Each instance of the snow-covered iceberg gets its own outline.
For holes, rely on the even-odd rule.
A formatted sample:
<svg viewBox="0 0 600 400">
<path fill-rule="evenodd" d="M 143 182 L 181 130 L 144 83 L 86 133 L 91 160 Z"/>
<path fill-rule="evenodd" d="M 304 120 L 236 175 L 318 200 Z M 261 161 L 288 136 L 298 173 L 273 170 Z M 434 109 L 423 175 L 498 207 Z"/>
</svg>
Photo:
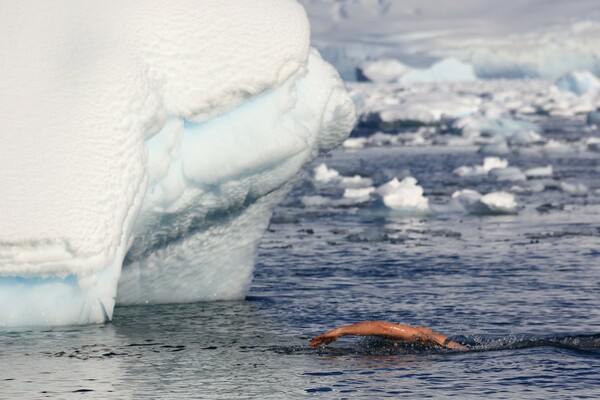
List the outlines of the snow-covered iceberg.
<svg viewBox="0 0 600 400">
<path fill-rule="evenodd" d="M 129 304 L 243 298 L 251 281 L 256 245 L 268 222 L 271 211 L 289 187 L 288 183 L 305 163 L 342 142 L 355 122 L 354 106 L 335 70 L 310 49 L 308 20 L 301 6 L 290 0 L 256 0 L 243 4 L 218 0 L 162 2 L 142 0 L 107 4 L 96 2 L 18 2 L 3 4 L 0 16 L 0 47 L 3 57 L 0 67 L 0 129 L 4 143 L 0 149 L 0 314 L 0 326 L 66 324 L 100 322 L 111 319 L 115 301 Z"/>
<path fill-rule="evenodd" d="M 313 41 L 327 60 L 331 61 L 347 80 L 355 79 L 355 68 L 367 60 L 394 59 L 407 66 L 423 68 L 431 66 L 436 62 L 450 57 L 472 66 L 477 78 L 539 78 L 554 79 L 575 69 L 584 69 L 600 75 L 600 49 L 597 45 L 600 28 L 600 17 L 597 0 L 558 1 L 538 0 L 506 0 L 498 3 L 487 0 L 452 1 L 442 2 L 435 0 L 300 0 L 306 6 L 313 30 Z"/>
</svg>

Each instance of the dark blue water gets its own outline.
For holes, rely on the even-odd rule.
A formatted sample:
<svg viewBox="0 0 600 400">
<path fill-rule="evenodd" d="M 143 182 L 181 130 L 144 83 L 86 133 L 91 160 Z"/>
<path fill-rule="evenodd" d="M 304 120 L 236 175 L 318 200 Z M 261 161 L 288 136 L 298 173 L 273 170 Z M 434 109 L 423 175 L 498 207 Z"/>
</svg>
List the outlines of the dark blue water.
<svg viewBox="0 0 600 400">
<path fill-rule="evenodd" d="M 303 195 L 340 196 L 341 188 L 315 185 L 308 174 L 300 178 L 285 203 L 277 209 L 259 250 L 254 284 L 246 301 L 116 308 L 112 324 L 0 333 L 0 398 L 146 398 L 275 399 L 305 397 L 334 398 L 432 397 L 437 398 L 600 398 L 600 193 L 600 160 L 597 153 L 577 153 L 558 156 L 510 155 L 510 164 L 524 168 L 553 164 L 555 180 L 574 179 L 591 187 L 585 196 L 575 196 L 552 188 L 533 195 L 519 195 L 519 215 L 503 216 L 442 215 L 422 217 L 399 217 L 368 205 L 357 207 L 304 207 L 300 200 Z M 324 161 L 344 174 L 369 176 L 379 185 L 394 176 L 416 176 L 432 203 L 444 203 L 455 189 L 471 188 L 484 192 L 507 189 L 512 185 L 486 177 L 467 179 L 454 176 L 450 171 L 461 165 L 481 164 L 482 157 L 471 148 L 430 147 L 426 148 L 367 149 L 356 152 L 337 151 L 306 169 Z M 468 353 L 403 345 L 386 340 L 367 338 L 344 338 L 329 347 L 317 350 L 308 347 L 308 338 L 336 326 L 374 318 L 426 326 L 472 346 Z"/>
</svg>

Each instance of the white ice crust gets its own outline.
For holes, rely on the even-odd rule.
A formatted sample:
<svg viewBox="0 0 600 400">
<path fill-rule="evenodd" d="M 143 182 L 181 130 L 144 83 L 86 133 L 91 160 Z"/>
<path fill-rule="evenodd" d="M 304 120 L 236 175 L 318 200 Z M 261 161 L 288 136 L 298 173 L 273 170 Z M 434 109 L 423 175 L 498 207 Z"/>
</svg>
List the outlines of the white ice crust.
<svg viewBox="0 0 600 400">
<path fill-rule="evenodd" d="M 344 140 L 355 121 L 354 107 L 335 70 L 309 49 L 309 25 L 302 7 L 290 0 L 258 0 L 243 4 L 216 0 L 164 2 L 154 0 L 122 2 L 16 2 L 3 4 L 0 19 L 0 110 L 3 145 L 0 149 L 0 214 L 0 326 L 65 324 L 99 322 L 111 318 L 120 278 L 118 300 L 124 303 L 164 302 L 243 298 L 251 280 L 256 244 L 267 225 L 271 211 L 303 164 Z"/>
</svg>

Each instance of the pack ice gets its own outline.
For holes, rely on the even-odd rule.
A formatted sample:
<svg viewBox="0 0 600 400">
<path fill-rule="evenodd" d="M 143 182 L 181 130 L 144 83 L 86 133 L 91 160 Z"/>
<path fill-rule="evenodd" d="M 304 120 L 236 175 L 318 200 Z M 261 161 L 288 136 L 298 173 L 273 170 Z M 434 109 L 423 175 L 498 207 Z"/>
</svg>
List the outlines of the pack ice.
<svg viewBox="0 0 600 400">
<path fill-rule="evenodd" d="M 0 326 L 48 325 L 102 322 L 111 319 L 115 301 L 130 304 L 243 298 L 251 282 L 256 245 L 268 222 L 273 206 L 282 198 L 299 169 L 319 153 L 333 148 L 346 138 L 355 121 L 355 109 L 336 71 L 310 48 L 308 23 L 303 8 L 292 0 L 255 0 L 251 2 L 138 0 L 123 2 L 45 2 L 27 1 L 2 3 L 0 17 L 0 129 L 3 138 L 0 153 Z"/>
</svg>

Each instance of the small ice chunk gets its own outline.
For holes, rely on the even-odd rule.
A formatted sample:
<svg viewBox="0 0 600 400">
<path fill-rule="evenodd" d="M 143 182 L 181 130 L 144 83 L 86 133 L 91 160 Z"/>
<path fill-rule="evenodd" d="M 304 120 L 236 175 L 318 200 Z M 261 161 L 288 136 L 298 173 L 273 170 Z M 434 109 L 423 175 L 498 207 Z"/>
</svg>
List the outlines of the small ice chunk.
<svg viewBox="0 0 600 400">
<path fill-rule="evenodd" d="M 484 157 L 483 165 L 465 166 L 461 166 L 457 168 L 453 171 L 454 174 L 460 176 L 467 176 L 484 175 L 490 172 L 491 170 L 499 168 L 504 168 L 508 167 L 508 160 L 497 157 Z"/>
<path fill-rule="evenodd" d="M 588 71 L 573 71 L 558 79 L 555 84 L 560 90 L 565 91 L 572 92 L 578 95 L 582 95 L 591 92 L 596 92 L 600 90 L 600 81 L 595 75 Z"/>
<path fill-rule="evenodd" d="M 458 202 L 466 211 L 472 214 L 486 215 L 501 214 L 515 214 L 517 211 L 517 203 L 513 194 L 505 192 L 493 192 L 482 196 L 479 192 L 469 189 L 465 189 L 453 193 L 452 198 L 453 200 Z"/>
<path fill-rule="evenodd" d="M 492 214 L 512 214 L 516 213 L 517 209 L 517 203 L 513 194 L 505 192 L 493 192 L 485 195 L 481 197 L 480 202 L 488 208 Z"/>
<path fill-rule="evenodd" d="M 589 151 L 600 152 L 600 137 L 590 137 L 585 140 L 585 145 Z"/>
<path fill-rule="evenodd" d="M 357 201 L 366 201 L 370 200 L 371 193 L 375 192 L 375 187 L 368 187 L 366 188 L 349 188 L 345 189 L 343 197 L 347 199 L 351 199 Z"/>
<path fill-rule="evenodd" d="M 447 58 L 433 64 L 429 68 L 423 69 L 413 69 L 403 74 L 398 80 L 399 82 L 406 83 L 442 82 L 458 82 L 473 81 L 478 80 L 472 65 L 455 58 Z"/>
<path fill-rule="evenodd" d="M 314 196 L 304 196 L 301 198 L 301 202 L 304 206 L 309 207 L 316 207 L 325 206 L 331 204 L 332 200 L 322 196 L 316 195 Z"/>
<path fill-rule="evenodd" d="M 550 139 L 543 147 L 543 152 L 548 155 L 552 155 L 569 154 L 575 152 L 575 148 L 568 144 L 554 139 Z"/>
<path fill-rule="evenodd" d="M 513 145 L 530 145 L 535 143 L 539 143 L 543 141 L 543 137 L 537 132 L 533 130 L 529 130 L 525 131 L 520 131 L 516 132 L 507 139 Z"/>
<path fill-rule="evenodd" d="M 339 180 L 340 176 L 339 172 L 332 168 L 328 168 L 326 164 L 322 163 L 313 169 L 314 175 L 314 180 L 321 183 L 328 183 Z"/>
<path fill-rule="evenodd" d="M 583 196 L 587 194 L 589 190 L 589 188 L 584 184 L 579 182 L 573 183 L 567 182 L 562 180 L 559 184 L 561 190 L 562 190 L 567 193 L 578 196 Z"/>
<path fill-rule="evenodd" d="M 586 117 L 586 123 L 590 125 L 600 125 L 600 111 L 592 111 L 588 113 Z"/>
<path fill-rule="evenodd" d="M 519 181 L 526 180 L 526 176 L 519 167 L 507 167 L 505 168 L 497 168 L 491 171 L 490 170 L 490 175 L 494 177 L 499 181 Z"/>
<path fill-rule="evenodd" d="M 372 186 L 373 182 L 372 179 L 363 177 L 359 175 L 356 175 L 352 177 L 342 177 L 340 182 L 342 187 L 351 188 L 363 188 Z"/>
<path fill-rule="evenodd" d="M 510 191 L 515 193 L 522 194 L 530 194 L 539 193 L 544 191 L 546 186 L 543 181 L 528 181 L 523 183 L 520 185 L 516 185 L 511 187 Z"/>
<path fill-rule="evenodd" d="M 413 177 L 407 177 L 399 182 L 397 177 L 377 188 L 376 192 L 381 198 L 385 206 L 391 209 L 407 213 L 426 213 L 430 211 L 428 199 L 423 196 L 423 188 L 417 184 L 417 180 Z"/>
<path fill-rule="evenodd" d="M 471 189 L 462 189 L 464 190 L 457 191 L 452 194 L 452 199 L 460 204 L 467 212 L 476 211 L 479 200 L 482 196 L 479 192 Z"/>
<path fill-rule="evenodd" d="M 349 138 L 344 141 L 342 146 L 346 149 L 351 149 L 353 150 L 360 149 L 364 148 L 366 143 L 367 143 L 367 138 L 361 137 L 357 138 Z"/>
<path fill-rule="evenodd" d="M 537 167 L 528 169 L 525 171 L 525 175 L 529 178 L 544 177 L 548 177 L 552 176 L 553 172 L 553 167 L 552 165 L 548 165 L 544 167 Z"/>
<path fill-rule="evenodd" d="M 379 60 L 361 62 L 357 69 L 357 77 L 359 81 L 365 80 L 378 83 L 384 83 L 396 81 L 404 74 L 410 70 L 408 66 L 395 59 L 377 59 Z"/>
<path fill-rule="evenodd" d="M 492 142 L 484 145 L 480 148 L 480 152 L 483 154 L 500 156 L 504 155 L 508 155 L 510 153 L 510 149 L 508 146 L 507 142 L 504 138 L 500 138 Z"/>
</svg>

